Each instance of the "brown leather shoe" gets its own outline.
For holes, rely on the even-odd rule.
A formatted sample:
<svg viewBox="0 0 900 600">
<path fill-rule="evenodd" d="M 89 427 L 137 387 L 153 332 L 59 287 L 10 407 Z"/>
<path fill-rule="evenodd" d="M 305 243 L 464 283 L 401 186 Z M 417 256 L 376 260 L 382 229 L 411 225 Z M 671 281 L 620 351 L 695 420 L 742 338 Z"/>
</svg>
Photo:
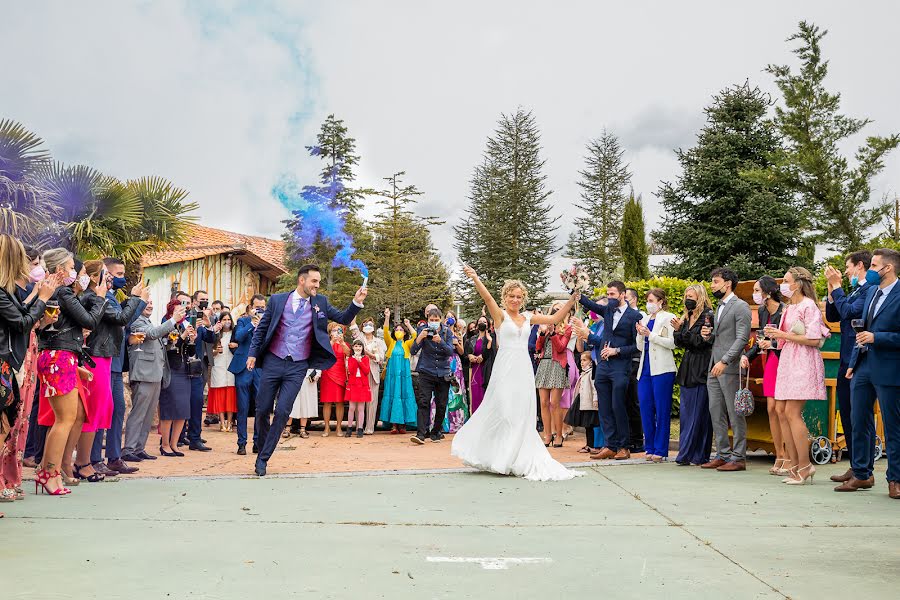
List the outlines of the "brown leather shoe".
<svg viewBox="0 0 900 600">
<path fill-rule="evenodd" d="M 852 469 L 848 469 L 844 474 L 838 475 L 834 475 L 830 477 L 830 480 L 837 483 L 843 483 L 849 481 L 853 476 Z"/>
<path fill-rule="evenodd" d="M 625 460 L 630 459 L 631 455 L 630 451 L 626 448 L 622 448 L 614 456 L 615 460 Z"/>
<path fill-rule="evenodd" d="M 889 489 L 889 497 L 893 499 L 900 499 L 900 481 L 893 481 L 888 483 Z"/>
<path fill-rule="evenodd" d="M 746 471 L 746 465 L 745 461 L 733 461 L 717 467 L 716 471 L 725 472 Z"/>
<path fill-rule="evenodd" d="M 700 466 L 703 469 L 717 469 L 724 465 L 728 462 L 720 458 L 717 458 Z"/>
<path fill-rule="evenodd" d="M 834 488 L 834 491 L 839 492 L 854 492 L 863 489 L 871 489 L 874 485 L 874 476 L 866 480 L 859 480 L 854 475 L 851 479 L 845 482 L 841 485 Z"/>
<path fill-rule="evenodd" d="M 603 448 L 597 453 L 591 453 L 590 458 L 594 460 L 610 459 L 616 456 L 615 452 L 608 448 Z"/>
<path fill-rule="evenodd" d="M 140 468 L 128 466 L 122 459 L 118 459 L 115 461 L 107 463 L 108 468 L 121 474 L 132 474 L 138 472 Z"/>
<path fill-rule="evenodd" d="M 118 471 L 108 468 L 107 464 L 103 462 L 100 462 L 92 464 L 94 471 L 106 477 L 115 477 L 119 475 Z"/>
</svg>

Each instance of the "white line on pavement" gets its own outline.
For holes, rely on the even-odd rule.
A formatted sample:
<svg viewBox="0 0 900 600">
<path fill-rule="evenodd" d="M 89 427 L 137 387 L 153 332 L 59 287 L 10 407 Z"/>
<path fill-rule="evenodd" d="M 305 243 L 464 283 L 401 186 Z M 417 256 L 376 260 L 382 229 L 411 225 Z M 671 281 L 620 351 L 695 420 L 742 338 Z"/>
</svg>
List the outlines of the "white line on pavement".
<svg viewBox="0 0 900 600">
<path fill-rule="evenodd" d="M 436 563 L 479 563 L 484 570 L 504 570 L 508 569 L 510 565 L 533 564 L 542 564 L 554 562 L 548 557 L 427 557 L 426 561 Z"/>
</svg>

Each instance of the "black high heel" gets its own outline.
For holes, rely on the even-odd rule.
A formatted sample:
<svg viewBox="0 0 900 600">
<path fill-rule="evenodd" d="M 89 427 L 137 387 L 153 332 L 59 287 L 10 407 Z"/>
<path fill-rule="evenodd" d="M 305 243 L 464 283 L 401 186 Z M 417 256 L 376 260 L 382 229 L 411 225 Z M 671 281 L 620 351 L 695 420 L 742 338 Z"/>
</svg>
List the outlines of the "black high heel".
<svg viewBox="0 0 900 600">
<path fill-rule="evenodd" d="M 555 439 L 556 435 L 555 433 L 551 435 L 551 437 L 550 441 L 545 443 L 545 447 L 551 447 Z"/>
<path fill-rule="evenodd" d="M 178 454 L 174 452 L 168 452 L 164 450 L 162 446 L 161 445 L 159 449 L 161 456 L 168 457 L 174 457 L 178 456 Z"/>
<path fill-rule="evenodd" d="M 84 468 L 89 467 L 91 463 L 83 465 L 74 465 L 75 469 L 75 475 L 78 479 L 87 481 L 93 483 L 101 482 L 105 480 L 105 476 L 96 472 L 89 476 L 83 476 L 80 471 Z"/>
<path fill-rule="evenodd" d="M 561 434 L 559 440 L 560 438 L 560 440 L 559 444 L 553 444 L 554 449 L 555 448 L 559 448 L 563 447 L 563 444 L 565 440 L 565 436 Z M 554 437 L 555 439 L 555 435 L 554 433 Z"/>
</svg>

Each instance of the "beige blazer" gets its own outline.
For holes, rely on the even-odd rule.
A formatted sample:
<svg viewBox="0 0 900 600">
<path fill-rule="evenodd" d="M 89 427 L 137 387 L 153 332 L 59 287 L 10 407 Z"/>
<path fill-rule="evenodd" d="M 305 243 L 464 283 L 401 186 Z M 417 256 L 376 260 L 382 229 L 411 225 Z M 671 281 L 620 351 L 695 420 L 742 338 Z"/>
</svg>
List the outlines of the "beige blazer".
<svg viewBox="0 0 900 600">
<path fill-rule="evenodd" d="M 649 335 L 650 371 L 651 376 L 677 371 L 673 352 L 675 348 L 674 331 L 670 322 L 676 315 L 666 311 L 659 311 L 656 315 L 654 325 Z M 641 377 L 644 365 L 645 337 L 639 334 L 636 337 L 636 343 L 640 353 L 640 362 L 637 378 Z M 651 319 L 650 315 L 642 317 L 641 324 L 646 327 Z"/>
</svg>

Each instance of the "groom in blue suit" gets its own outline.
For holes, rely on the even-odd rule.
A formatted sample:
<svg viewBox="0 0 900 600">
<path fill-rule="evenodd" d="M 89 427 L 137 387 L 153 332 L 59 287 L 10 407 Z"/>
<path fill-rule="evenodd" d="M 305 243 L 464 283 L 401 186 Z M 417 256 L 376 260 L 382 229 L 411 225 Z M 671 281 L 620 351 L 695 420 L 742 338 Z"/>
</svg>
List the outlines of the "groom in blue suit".
<svg viewBox="0 0 900 600">
<path fill-rule="evenodd" d="M 246 365 L 248 371 L 263 366 L 257 397 L 256 418 L 259 439 L 263 444 L 256 461 L 255 470 L 257 476 L 265 476 L 268 461 L 276 447 L 308 370 L 313 369 L 326 370 L 336 363 L 327 331 L 329 319 L 348 326 L 363 306 L 368 291 L 364 286 L 358 290 L 351 305 L 342 312 L 330 305 L 326 297 L 316 295 L 322 278 L 319 268 L 314 265 L 305 265 L 299 269 L 297 288 L 292 292 L 273 295 L 254 333 Z M 274 407 L 274 417 L 270 426 L 269 416 Z"/>
<path fill-rule="evenodd" d="M 866 329 L 856 336 L 856 341 L 862 348 L 854 347 L 846 377 L 851 380 L 852 392 L 852 477 L 834 490 L 841 492 L 847 492 L 874 487 L 875 422 L 873 413 L 876 396 L 880 405 L 887 443 L 888 464 L 886 472 L 890 498 L 900 499 L 900 378 L 900 288 L 897 284 L 900 270 L 900 252 L 888 249 L 879 249 L 874 252 L 866 278 L 869 284 L 863 311 Z"/>
</svg>

